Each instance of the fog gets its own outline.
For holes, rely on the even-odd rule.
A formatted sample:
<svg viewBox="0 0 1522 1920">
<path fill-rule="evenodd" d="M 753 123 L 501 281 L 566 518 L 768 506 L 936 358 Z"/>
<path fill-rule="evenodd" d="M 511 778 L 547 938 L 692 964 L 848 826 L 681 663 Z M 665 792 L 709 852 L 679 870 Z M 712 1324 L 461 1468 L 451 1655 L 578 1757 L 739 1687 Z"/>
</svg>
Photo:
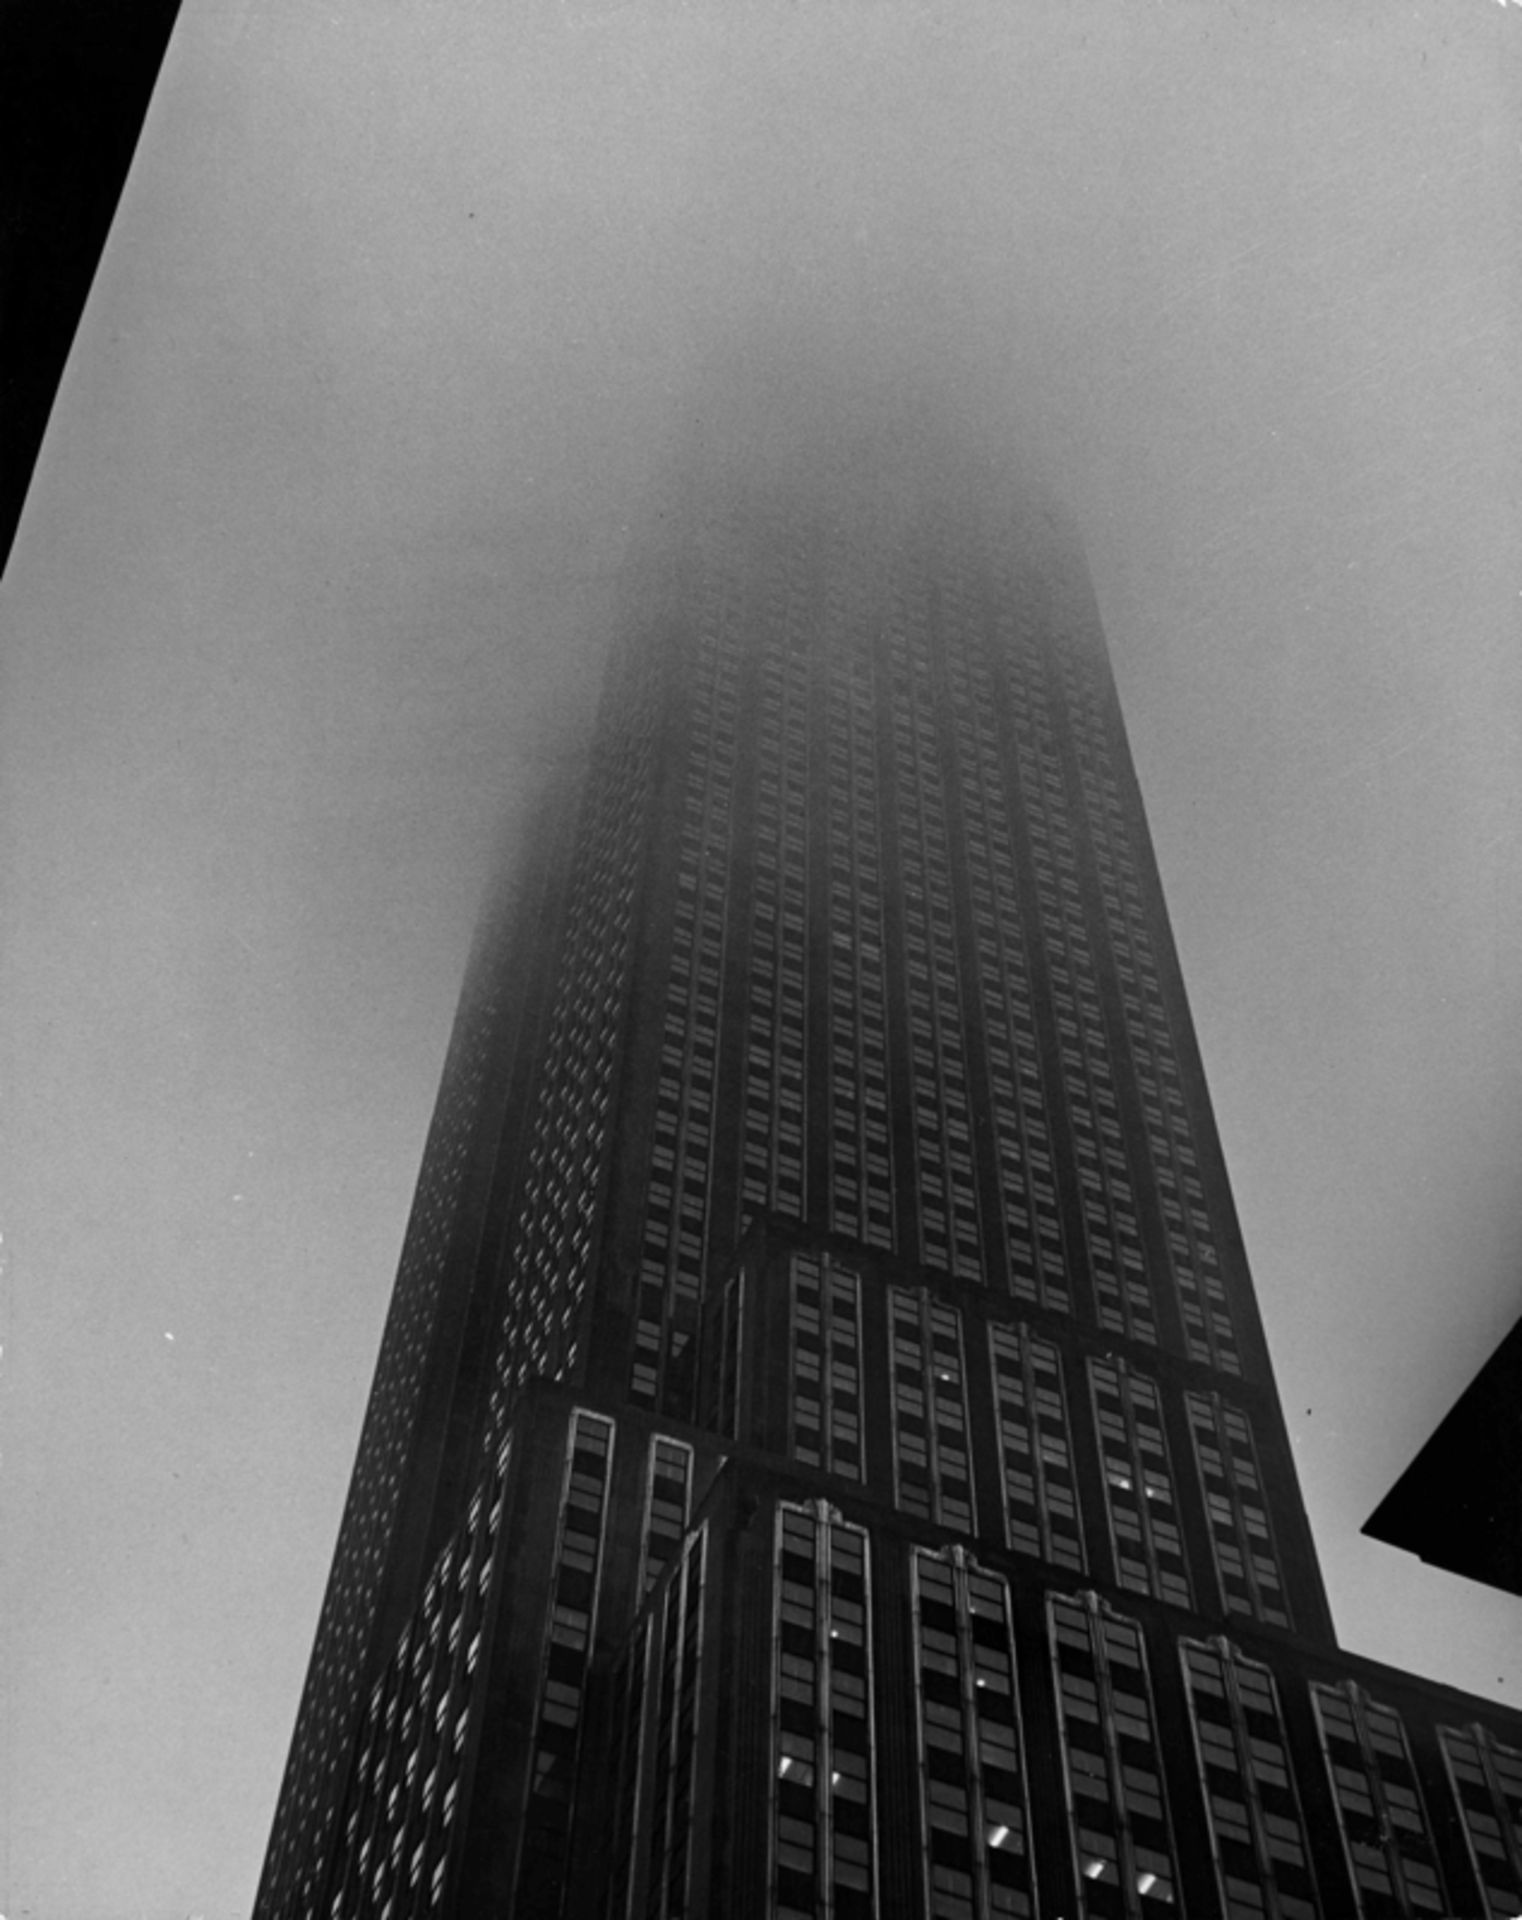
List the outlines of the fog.
<svg viewBox="0 0 1522 1920">
<path fill-rule="evenodd" d="M 1519 1026 L 1518 172 L 1520 18 L 1493 4 L 1109 4 L 504 4 L 504 0 L 186 0 L 1 590 L 6 1131 L 0 1333 L 6 1690 L 0 1886 L 10 1917 L 235 1916 L 252 1901 L 449 1025 L 483 888 L 538 792 L 580 752 L 625 557 L 694 448 L 720 443 L 786 463 L 798 419 L 931 417 L 975 466 L 1024 473 L 1064 500 L 1088 552 L 1286 1410 L 1342 1640 L 1359 1651 L 1516 1701 L 1515 1604 L 1356 1536 L 1362 1522 L 1522 1307 Z"/>
</svg>

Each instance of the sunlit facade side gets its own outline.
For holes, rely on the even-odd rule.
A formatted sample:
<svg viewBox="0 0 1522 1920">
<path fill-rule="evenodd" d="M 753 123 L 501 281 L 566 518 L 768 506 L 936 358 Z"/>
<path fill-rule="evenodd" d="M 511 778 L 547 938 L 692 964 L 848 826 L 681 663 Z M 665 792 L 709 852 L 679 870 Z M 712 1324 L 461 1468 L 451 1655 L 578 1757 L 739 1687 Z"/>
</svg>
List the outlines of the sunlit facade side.
<svg viewBox="0 0 1522 1920">
<path fill-rule="evenodd" d="M 875 486 L 844 455 L 832 486 L 703 485 L 635 576 L 584 799 L 530 912 L 520 912 L 450 1070 L 355 1476 L 341 1544 L 256 1911 L 271 1920 L 517 1915 L 548 1920 L 797 1920 L 824 1917 L 1307 1920 L 1522 1910 L 1518 1715 L 1361 1661 L 1336 1646 L 1215 1131 L 1096 611 L 1072 537 L 1039 505 L 998 516 L 975 487 Z M 421 1285 L 412 1246 L 441 1206 L 455 1209 Z"/>
</svg>

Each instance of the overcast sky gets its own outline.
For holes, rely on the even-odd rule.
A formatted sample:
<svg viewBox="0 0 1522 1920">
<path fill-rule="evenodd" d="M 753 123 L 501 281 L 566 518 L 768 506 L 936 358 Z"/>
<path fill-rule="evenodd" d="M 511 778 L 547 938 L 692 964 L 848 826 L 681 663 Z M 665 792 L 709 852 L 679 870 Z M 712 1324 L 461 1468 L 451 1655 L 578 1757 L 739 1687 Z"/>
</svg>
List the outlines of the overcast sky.
<svg viewBox="0 0 1522 1920">
<path fill-rule="evenodd" d="M 646 487 L 704 406 L 697 370 L 764 337 L 802 340 L 822 361 L 939 382 L 953 411 L 1018 444 L 1065 497 L 1086 541 L 1305 1490 L 1345 1644 L 1515 1703 L 1522 1699 L 1519 1605 L 1357 1537 L 1358 1527 L 1522 1308 L 1522 911 L 1517 890 L 1522 679 L 1518 375 L 1522 13 L 1490 0 L 1209 2 L 540 4 L 486 0 L 187 0 L 66 381 L 0 602 L 5 1142 L 0 1293 L 4 1710 L 0 1880 L 8 1920 L 232 1920 L 250 1906 L 489 852 L 574 737 L 592 686 L 618 558 Z"/>
</svg>

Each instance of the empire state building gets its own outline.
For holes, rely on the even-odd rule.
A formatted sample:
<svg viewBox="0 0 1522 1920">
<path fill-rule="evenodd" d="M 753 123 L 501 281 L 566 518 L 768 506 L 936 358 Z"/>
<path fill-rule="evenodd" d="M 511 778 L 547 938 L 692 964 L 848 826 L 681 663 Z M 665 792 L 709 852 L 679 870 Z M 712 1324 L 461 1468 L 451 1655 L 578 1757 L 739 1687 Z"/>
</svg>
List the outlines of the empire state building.
<svg viewBox="0 0 1522 1920">
<path fill-rule="evenodd" d="M 627 572 L 594 751 L 579 795 L 546 811 L 511 897 L 480 936 L 443 1078 L 255 1911 L 269 1919 L 638 1920 L 1208 1916 L 1315 1920 L 1522 1912 L 1522 1716 L 1338 1649 L 1300 1495 L 1096 610 L 1075 537 L 1057 515 L 951 459 L 911 459 L 884 438 L 846 436 L 796 474 L 784 462 L 709 462 Z"/>
</svg>

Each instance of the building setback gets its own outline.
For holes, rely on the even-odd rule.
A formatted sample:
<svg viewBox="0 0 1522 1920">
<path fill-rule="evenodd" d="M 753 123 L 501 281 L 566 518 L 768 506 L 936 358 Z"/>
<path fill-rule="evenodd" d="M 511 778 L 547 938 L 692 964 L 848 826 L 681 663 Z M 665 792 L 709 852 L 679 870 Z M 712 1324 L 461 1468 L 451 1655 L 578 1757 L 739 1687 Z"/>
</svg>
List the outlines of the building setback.
<svg viewBox="0 0 1522 1920">
<path fill-rule="evenodd" d="M 536 836 L 537 863 L 479 942 L 444 1076 L 255 1911 L 268 1919 L 484 1915 L 646 1920 L 1213 1916 L 1293 1919 L 1522 1913 L 1522 1716 L 1338 1650 L 1298 1486 L 1095 608 L 1074 539 L 1045 507 L 999 508 L 952 469 L 922 481 L 850 440 L 796 485 L 708 472 L 673 519 L 681 534 L 633 568 L 585 793 Z"/>
</svg>

